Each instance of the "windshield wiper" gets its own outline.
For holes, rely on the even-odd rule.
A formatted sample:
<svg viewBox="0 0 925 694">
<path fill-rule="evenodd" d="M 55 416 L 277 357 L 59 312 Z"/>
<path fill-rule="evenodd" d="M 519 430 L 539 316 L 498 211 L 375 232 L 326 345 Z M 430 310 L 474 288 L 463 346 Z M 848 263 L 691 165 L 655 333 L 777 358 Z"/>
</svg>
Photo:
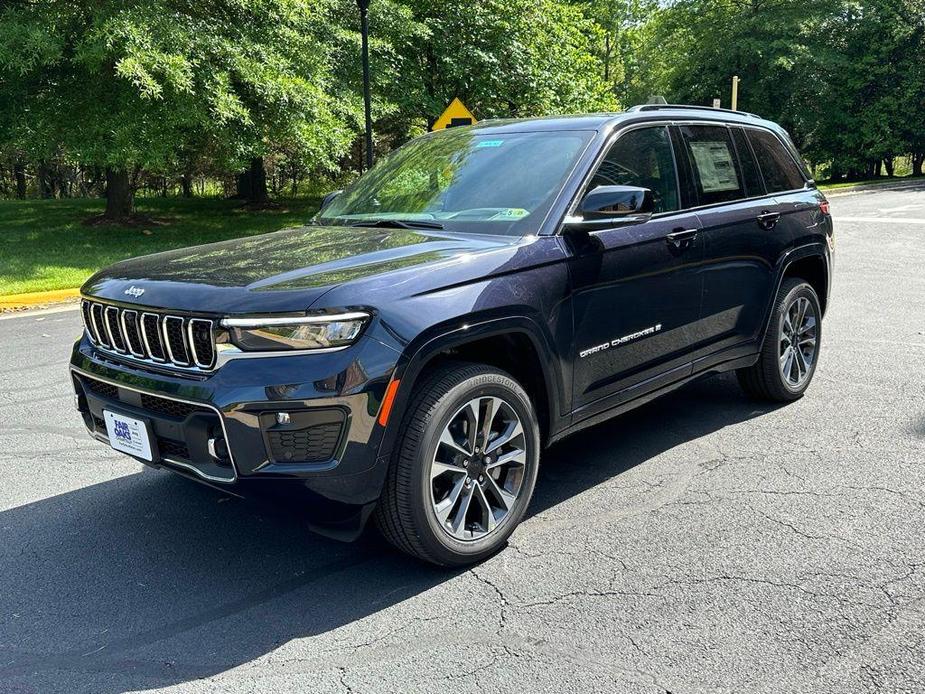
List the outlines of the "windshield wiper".
<svg viewBox="0 0 925 694">
<path fill-rule="evenodd" d="M 384 219 L 367 220 L 363 220 L 352 222 L 349 226 L 356 227 L 370 227 L 391 228 L 414 229 L 416 228 L 440 230 L 445 229 L 442 223 L 420 220 L 406 220 L 383 218 Z"/>
</svg>

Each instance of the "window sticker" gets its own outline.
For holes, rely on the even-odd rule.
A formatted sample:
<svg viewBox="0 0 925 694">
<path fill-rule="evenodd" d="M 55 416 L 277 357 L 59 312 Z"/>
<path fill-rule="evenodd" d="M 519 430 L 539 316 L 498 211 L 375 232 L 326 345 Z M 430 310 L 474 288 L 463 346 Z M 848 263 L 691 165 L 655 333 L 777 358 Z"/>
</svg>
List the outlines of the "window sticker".
<svg viewBox="0 0 925 694">
<path fill-rule="evenodd" d="M 491 220 L 505 220 L 522 219 L 530 214 L 528 210 L 520 208 L 507 208 L 496 213 L 489 218 Z"/>
<path fill-rule="evenodd" d="M 504 141 L 502 140 L 482 140 L 477 143 L 476 148 L 492 148 L 501 147 Z"/>
<path fill-rule="evenodd" d="M 741 186 L 737 176 L 732 152 L 730 151 L 727 141 L 695 141 L 688 143 L 696 164 L 700 178 L 703 192 L 707 193 L 739 190 Z"/>
</svg>

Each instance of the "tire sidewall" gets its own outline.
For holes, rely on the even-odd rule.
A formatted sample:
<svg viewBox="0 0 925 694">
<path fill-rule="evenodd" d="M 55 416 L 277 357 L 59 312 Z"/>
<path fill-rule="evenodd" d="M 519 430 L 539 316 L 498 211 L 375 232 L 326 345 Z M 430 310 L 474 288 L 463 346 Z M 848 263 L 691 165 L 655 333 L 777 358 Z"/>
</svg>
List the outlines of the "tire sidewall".
<svg viewBox="0 0 925 694">
<path fill-rule="evenodd" d="M 421 529 L 420 539 L 431 553 L 442 563 L 451 564 L 471 563 L 494 553 L 503 547 L 507 539 L 523 518 L 533 493 L 538 472 L 539 454 L 539 429 L 533 407 L 527 395 L 515 380 L 501 373 L 488 373 L 468 378 L 452 388 L 438 401 L 426 422 L 420 446 L 414 453 L 415 457 L 411 485 L 416 498 L 413 507 L 416 518 L 415 526 Z M 443 430 L 459 409 L 472 398 L 494 396 L 504 399 L 517 413 L 524 429 L 527 464 L 521 490 L 513 508 L 495 530 L 479 540 L 465 542 L 453 538 L 441 527 L 432 510 L 430 470 L 431 461 Z"/>
</svg>

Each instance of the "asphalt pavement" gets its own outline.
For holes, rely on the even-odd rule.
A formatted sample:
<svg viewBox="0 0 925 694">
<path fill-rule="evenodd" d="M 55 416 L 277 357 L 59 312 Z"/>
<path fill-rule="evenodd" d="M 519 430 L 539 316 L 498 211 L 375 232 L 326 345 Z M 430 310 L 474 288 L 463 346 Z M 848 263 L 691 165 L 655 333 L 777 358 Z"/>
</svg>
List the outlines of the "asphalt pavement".
<svg viewBox="0 0 925 694">
<path fill-rule="evenodd" d="M 563 442 L 545 454 L 530 514 L 502 553 L 469 571 L 444 571 L 424 566 L 389 549 L 373 534 L 349 546 L 308 534 L 296 512 L 232 499 L 168 473 L 150 470 L 90 439 L 72 405 L 66 362 L 80 320 L 76 310 L 0 318 L 0 692 L 410 692 L 815 692 L 925 692 L 925 190 L 867 192 L 832 198 L 836 226 L 836 272 L 831 306 L 824 322 L 819 368 L 806 398 L 782 408 L 750 403 L 730 376 L 705 380 Z"/>
</svg>

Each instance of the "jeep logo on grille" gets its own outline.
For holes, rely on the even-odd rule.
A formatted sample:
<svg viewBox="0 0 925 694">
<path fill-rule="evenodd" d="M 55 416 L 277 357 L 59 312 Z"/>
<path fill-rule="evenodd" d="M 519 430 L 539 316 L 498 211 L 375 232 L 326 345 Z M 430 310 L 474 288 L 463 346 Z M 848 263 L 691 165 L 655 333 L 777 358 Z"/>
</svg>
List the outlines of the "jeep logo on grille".
<svg viewBox="0 0 925 694">
<path fill-rule="evenodd" d="M 124 294 L 137 298 L 143 295 L 146 289 L 137 287 L 133 285 L 124 291 Z"/>
</svg>

